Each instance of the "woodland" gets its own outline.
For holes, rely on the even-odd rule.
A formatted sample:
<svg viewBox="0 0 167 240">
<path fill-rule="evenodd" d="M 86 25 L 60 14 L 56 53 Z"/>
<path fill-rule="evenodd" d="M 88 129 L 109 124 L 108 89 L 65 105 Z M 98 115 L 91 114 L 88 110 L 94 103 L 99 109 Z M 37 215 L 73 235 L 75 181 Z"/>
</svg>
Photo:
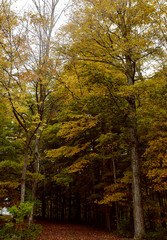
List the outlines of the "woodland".
<svg viewBox="0 0 167 240">
<path fill-rule="evenodd" d="M 31 7 L 23 11 L 19 11 L 14 8 L 12 0 L 0 0 L 0 207 L 11 207 L 11 212 L 16 218 L 16 222 L 5 226 L 23 232 L 26 223 L 25 216 L 28 213 L 29 226 L 34 219 L 47 219 L 55 221 L 74 222 L 85 224 L 114 232 L 119 236 L 137 239 L 167 239 L 167 59 L 167 4 L 165 0 L 70 0 L 60 11 L 59 4 L 63 1 L 55 0 L 31 0 Z M 60 28 L 56 27 L 63 13 L 68 19 Z M 34 239 L 22 237 L 17 239 Z"/>
</svg>

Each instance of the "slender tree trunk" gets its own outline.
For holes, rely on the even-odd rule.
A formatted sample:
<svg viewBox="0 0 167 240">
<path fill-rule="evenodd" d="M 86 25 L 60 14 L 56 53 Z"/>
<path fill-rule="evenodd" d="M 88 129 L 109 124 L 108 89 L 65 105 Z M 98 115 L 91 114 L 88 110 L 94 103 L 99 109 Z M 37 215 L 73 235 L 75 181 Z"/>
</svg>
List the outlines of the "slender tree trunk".
<svg viewBox="0 0 167 240">
<path fill-rule="evenodd" d="M 71 221 L 71 216 L 72 214 L 71 209 L 72 205 L 71 207 L 72 202 L 71 204 L 72 198 L 72 187 L 70 182 L 69 187 L 69 194 L 68 207 L 68 211 L 69 209 L 68 214 L 68 220 Z"/>
<path fill-rule="evenodd" d="M 111 230 L 111 225 L 110 212 L 110 208 L 107 204 L 105 207 L 105 214 L 106 226 L 106 230 L 110 232 Z"/>
<path fill-rule="evenodd" d="M 41 130 L 38 128 L 35 139 L 34 155 L 33 170 L 33 172 L 35 175 L 33 178 L 32 185 L 32 200 L 35 201 L 36 199 L 37 181 L 38 183 L 36 176 L 37 173 L 39 172 L 39 168 L 40 156 L 40 151 L 39 153 L 40 148 L 40 144 Z"/>
<path fill-rule="evenodd" d="M 45 220 L 46 216 L 46 203 L 45 196 L 45 192 L 43 192 L 42 201 L 42 219 Z"/>
<path fill-rule="evenodd" d="M 25 196 L 26 184 L 26 174 L 27 170 L 28 158 L 28 153 L 30 141 L 29 142 L 29 138 L 28 136 L 25 144 L 24 153 L 24 163 L 22 171 L 21 182 L 21 202 L 22 204 L 25 200 Z"/>
<path fill-rule="evenodd" d="M 116 185 L 117 181 L 116 166 L 116 164 L 114 152 L 114 148 L 112 143 L 112 162 L 113 168 L 114 182 Z M 119 228 L 119 224 L 118 211 L 118 202 L 115 202 L 115 208 L 116 218 L 116 222 L 117 232 Z"/>
<path fill-rule="evenodd" d="M 166 228 L 165 213 L 165 207 L 163 205 L 163 200 L 160 193 L 158 191 L 157 195 L 158 193 L 158 199 L 160 208 L 160 212 L 161 222 L 162 220 L 161 224 L 163 228 Z"/>
<path fill-rule="evenodd" d="M 37 184 L 38 182 L 36 174 L 39 172 L 39 168 L 40 154 L 39 152 L 40 144 L 41 131 L 39 127 L 36 133 L 35 141 L 34 154 L 33 171 L 33 172 L 35 175 L 32 180 L 32 188 L 31 193 L 32 197 L 32 201 L 35 201 L 36 199 Z M 34 213 L 34 208 L 33 208 L 31 213 L 29 217 L 29 224 L 33 221 Z"/>
</svg>

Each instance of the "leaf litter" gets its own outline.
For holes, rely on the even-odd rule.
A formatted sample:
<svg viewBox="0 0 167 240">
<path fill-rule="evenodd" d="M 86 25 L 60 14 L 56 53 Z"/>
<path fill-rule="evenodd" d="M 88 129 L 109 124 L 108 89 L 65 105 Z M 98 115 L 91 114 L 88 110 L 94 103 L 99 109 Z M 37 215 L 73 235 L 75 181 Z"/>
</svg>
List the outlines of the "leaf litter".
<svg viewBox="0 0 167 240">
<path fill-rule="evenodd" d="M 124 240 L 116 236 L 112 233 L 105 232 L 105 231 L 87 226 L 76 224 L 63 223 L 47 222 L 41 222 L 42 228 L 43 229 L 42 234 L 39 236 L 38 240 Z"/>
</svg>

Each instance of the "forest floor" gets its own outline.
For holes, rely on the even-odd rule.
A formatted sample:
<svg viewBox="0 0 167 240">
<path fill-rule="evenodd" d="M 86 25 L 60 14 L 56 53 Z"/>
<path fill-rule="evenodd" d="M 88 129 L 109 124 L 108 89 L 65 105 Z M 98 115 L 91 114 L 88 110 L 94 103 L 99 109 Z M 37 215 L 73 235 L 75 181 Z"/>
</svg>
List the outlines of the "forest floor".
<svg viewBox="0 0 167 240">
<path fill-rule="evenodd" d="M 40 235 L 38 240 L 123 240 L 123 239 L 118 237 L 111 233 L 106 232 L 102 230 L 86 226 L 77 224 L 58 223 L 50 222 L 40 222 L 41 225 L 43 230 L 41 235 Z"/>
</svg>

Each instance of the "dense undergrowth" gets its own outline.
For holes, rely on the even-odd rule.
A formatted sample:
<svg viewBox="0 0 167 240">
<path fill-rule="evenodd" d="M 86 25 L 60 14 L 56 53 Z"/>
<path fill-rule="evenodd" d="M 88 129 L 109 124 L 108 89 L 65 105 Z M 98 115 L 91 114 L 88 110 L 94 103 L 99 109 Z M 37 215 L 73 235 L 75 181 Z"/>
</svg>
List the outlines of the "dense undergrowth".
<svg viewBox="0 0 167 240">
<path fill-rule="evenodd" d="M 0 220 L 1 229 L 0 230 L 0 239 L 3 240 L 11 240 L 9 239 L 18 240 L 37 240 L 39 235 L 40 234 L 42 229 L 40 224 L 30 223 L 28 220 L 28 216 L 30 215 L 33 208 L 33 204 L 29 202 L 24 202 L 26 203 L 22 203 L 18 206 L 14 206 L 8 209 L 8 210 L 11 215 L 9 216 L 1 217 Z"/>
</svg>

